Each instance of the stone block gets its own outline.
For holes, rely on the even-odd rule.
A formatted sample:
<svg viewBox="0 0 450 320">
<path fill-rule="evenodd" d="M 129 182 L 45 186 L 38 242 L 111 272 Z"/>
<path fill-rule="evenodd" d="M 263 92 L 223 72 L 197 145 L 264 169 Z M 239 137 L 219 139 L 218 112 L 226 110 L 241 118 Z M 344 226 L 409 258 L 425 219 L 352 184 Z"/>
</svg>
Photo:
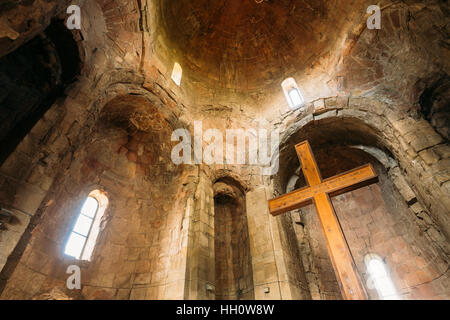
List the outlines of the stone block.
<svg viewBox="0 0 450 320">
<path fill-rule="evenodd" d="M 8 158 L 3 164 L 0 169 L 0 172 L 5 175 L 14 178 L 14 180 L 19 180 L 19 181 L 23 180 L 28 177 L 32 168 L 31 163 L 32 161 L 30 157 L 20 152 L 16 152 L 11 154 Z"/>
<path fill-rule="evenodd" d="M 26 184 L 22 184 L 20 189 L 18 191 L 15 196 L 14 205 L 15 208 L 24 212 L 30 215 L 34 215 L 40 206 L 46 195 L 46 192 L 36 187 Z"/>
<path fill-rule="evenodd" d="M 419 155 L 424 161 L 427 165 L 431 165 L 439 161 L 440 159 L 439 155 L 431 149 L 426 149 L 426 150 L 419 152 Z"/>
<path fill-rule="evenodd" d="M 450 158 L 450 145 L 448 144 L 441 144 L 443 145 L 439 145 L 433 148 L 434 152 L 438 154 L 442 159 L 445 159 Z"/>
<path fill-rule="evenodd" d="M 392 125 L 399 133 L 401 135 L 405 135 L 411 132 L 413 132 L 417 130 L 416 125 L 415 127 L 416 122 L 415 120 L 410 118 L 408 118 L 399 120 L 393 122 Z"/>
<path fill-rule="evenodd" d="M 334 108 L 338 107 L 338 100 L 337 102 L 338 98 L 336 97 L 332 97 L 330 98 L 326 98 L 325 101 L 325 107 L 328 108 Z"/>
<path fill-rule="evenodd" d="M 314 100 L 313 106 L 314 104 L 314 114 L 318 114 L 326 111 L 325 103 L 324 99 L 320 99 L 315 101 Z"/>
<path fill-rule="evenodd" d="M 314 118 L 315 121 L 319 121 L 331 118 L 336 118 L 337 116 L 337 110 L 333 110 L 318 114 L 320 115 L 315 115 Z"/>
</svg>

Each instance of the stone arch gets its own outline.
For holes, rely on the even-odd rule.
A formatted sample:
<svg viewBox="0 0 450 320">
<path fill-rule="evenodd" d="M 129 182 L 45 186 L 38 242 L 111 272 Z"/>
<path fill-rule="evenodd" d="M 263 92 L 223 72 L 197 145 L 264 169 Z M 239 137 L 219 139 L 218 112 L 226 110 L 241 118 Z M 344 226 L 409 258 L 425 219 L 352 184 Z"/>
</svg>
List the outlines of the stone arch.
<svg viewBox="0 0 450 320">
<path fill-rule="evenodd" d="M 134 86 L 134 94 L 120 94 L 121 91 L 109 90 L 109 95 L 114 97 L 103 106 L 95 103 L 90 127 L 81 145 L 74 151 L 75 155 L 67 165 L 66 172 L 58 177 L 58 182 L 50 190 L 47 205 L 43 208 L 42 218 L 36 222 L 39 227 L 19 258 L 15 270 L 33 275 L 28 270 L 35 270 L 51 281 L 64 283 L 64 267 L 77 262 L 53 252 L 62 252 L 65 236 L 71 225 L 71 216 L 76 215 L 81 201 L 92 187 L 107 190 L 110 200 L 105 228 L 98 237 L 97 245 L 90 262 L 81 266 L 86 277 L 82 281 L 83 288 L 78 297 L 90 299 L 135 299 L 156 298 L 177 281 L 175 269 L 180 267 L 182 241 L 179 226 L 183 217 L 179 214 L 182 204 L 177 198 L 177 193 L 182 187 L 173 185 L 183 173 L 183 167 L 177 167 L 170 162 L 170 137 L 171 130 L 181 124 L 169 111 L 162 112 L 163 101 Z M 38 254 L 55 267 L 51 270 L 43 270 L 36 260 L 27 259 Z M 26 295 L 34 296 L 46 291 L 38 285 L 35 289 L 24 288 Z M 123 268 L 116 270 L 114 266 L 126 264 L 130 256 L 139 268 Z M 6 285 L 4 296 L 13 296 L 18 293 Z M 16 272 L 8 275 L 10 281 L 15 282 Z M 42 242 L 47 242 L 48 251 L 42 249 Z M 168 198 L 174 200 L 170 206 L 167 202 Z"/>
<path fill-rule="evenodd" d="M 431 80 L 423 81 L 417 85 L 423 90 L 419 98 L 419 111 L 425 120 L 429 121 L 432 127 L 443 137 L 448 141 L 450 138 L 450 95 L 450 77 L 446 74 L 436 74 L 431 77 Z"/>
<path fill-rule="evenodd" d="M 253 278 L 254 279 L 252 258 L 254 253 L 249 251 L 253 235 L 248 220 L 246 200 L 247 194 L 245 185 L 228 170 L 205 170 L 199 165 L 195 171 L 199 177 L 193 184 L 192 195 L 187 199 L 186 220 L 188 227 L 187 242 L 186 277 L 184 299 L 255 299 Z M 241 247 L 235 240 L 239 238 L 242 243 Z M 234 231 L 235 236 L 231 236 Z"/>
<path fill-rule="evenodd" d="M 245 194 L 241 185 L 235 179 L 228 177 L 223 177 L 216 180 L 213 185 L 214 197 L 214 243 L 215 253 L 215 289 L 216 299 L 223 300 L 245 300 L 254 299 L 253 271 L 252 266 L 250 247 L 249 231 L 246 210 Z"/>
<path fill-rule="evenodd" d="M 296 161 L 295 144 L 308 139 L 313 147 L 321 146 L 325 144 L 331 144 L 336 145 L 343 142 L 352 145 L 370 145 L 378 147 L 388 152 L 378 137 L 377 130 L 355 117 L 348 117 L 344 118 L 338 117 L 330 117 L 325 119 L 317 120 L 311 119 L 302 126 L 297 128 L 296 132 L 289 131 L 289 136 L 282 137 L 282 142 L 280 146 L 280 163 L 289 163 Z M 278 175 L 284 176 L 283 168 L 289 170 L 289 166 L 283 166 Z M 323 130 L 317 130 L 315 129 L 322 126 Z M 329 134 L 332 130 L 336 134 Z M 281 185 L 286 186 L 285 181 Z M 283 181 L 287 179 L 283 177 Z"/>
<path fill-rule="evenodd" d="M 21 35 L 9 44 L 4 51 L 0 52 L 0 56 L 9 53 L 14 54 L 34 42 L 33 37 L 39 40 L 37 34 L 42 33 L 47 29 L 50 33 L 44 40 L 51 42 L 51 33 L 63 31 L 66 35 L 59 44 L 53 46 L 53 51 L 57 51 L 58 46 L 67 46 L 68 39 L 71 53 L 78 54 L 81 62 L 73 68 L 76 74 L 70 72 L 63 77 L 68 86 L 61 86 L 56 99 L 49 99 L 44 107 L 37 111 L 45 112 L 36 123 L 32 117 L 28 123 L 30 130 L 25 136 L 19 134 L 21 141 L 0 166 L 0 174 L 3 181 L 7 182 L 7 191 L 0 201 L 2 205 L 13 210 L 20 224 L 15 227 L 16 231 L 13 235 L 6 231 L 2 240 L 8 243 L 8 247 L 0 256 L 0 266 L 1 270 L 8 263 L 0 277 L 0 292 L 24 252 L 33 230 L 45 210 L 50 199 L 48 195 L 53 183 L 64 166 L 64 162 L 73 155 L 73 146 L 83 139 L 83 128 L 89 121 L 89 117 L 84 117 L 87 107 L 92 103 L 92 99 L 88 98 L 91 93 L 91 86 L 95 87 L 92 69 L 86 67 L 92 64 L 93 49 L 96 41 L 101 42 L 98 38 L 94 39 L 91 32 L 89 38 L 83 38 L 85 28 L 89 23 L 83 24 L 81 31 L 74 31 L 62 30 L 61 24 L 66 15 L 62 13 L 67 7 L 64 1 L 47 2 L 44 6 L 41 1 L 34 1 L 31 6 L 13 8 L 5 15 L 19 16 L 26 20 L 31 15 L 35 18 L 40 16 L 39 23 L 34 23 L 25 30 L 20 29 L 21 19 L 10 19 L 12 30 L 18 26 Z M 91 14 L 86 14 L 86 23 L 95 11 L 95 6 L 89 9 Z M 73 76 L 78 77 L 78 82 L 72 84 Z M 10 41 L 6 38 L 1 38 L 0 43 L 4 40 Z M 22 10 L 18 15 L 15 9 Z M 88 1 L 89 6 L 95 2 Z M 22 172 L 18 177 L 17 171 Z M 58 26 L 54 27 L 55 22 Z"/>
<path fill-rule="evenodd" d="M 211 180 L 214 184 L 219 181 L 225 181 L 230 184 L 235 185 L 241 192 L 245 194 L 250 188 L 249 182 L 242 179 L 241 178 L 239 174 L 230 169 L 231 170 L 225 169 L 215 169 L 217 170 L 213 170 L 210 174 L 211 176 Z"/>
<path fill-rule="evenodd" d="M 0 81 L 1 93 L 0 107 L 2 114 L 12 120 L 2 126 L 0 134 L 0 142 L 3 147 L 0 153 L 0 163 L 4 162 L 22 140 L 58 99 L 62 99 L 65 95 L 65 90 L 80 76 L 84 58 L 80 55 L 81 49 L 80 44 L 74 34 L 65 27 L 63 20 L 54 19 L 44 31 L 16 50 L 0 58 L 0 70 L 2 74 Z"/>
<path fill-rule="evenodd" d="M 5 237 L 1 240 L 8 241 L 8 249 L 0 255 L 0 268 L 3 268 L 9 256 L 7 270 L 1 274 L 0 292 L 15 268 L 28 253 L 26 249 L 31 236 L 31 232 L 48 212 L 53 210 L 48 205 L 54 203 L 54 182 L 61 182 L 62 170 L 66 170 L 74 157 L 80 153 L 95 131 L 102 108 L 111 97 L 123 94 L 138 92 L 142 95 L 151 95 L 149 91 L 143 88 L 145 78 L 130 67 L 127 61 L 114 60 L 115 44 L 105 36 L 108 31 L 100 1 L 80 1 L 84 18 L 81 32 L 72 32 L 84 60 L 79 81 L 68 87 L 66 99 L 58 99 L 38 122 L 1 167 L 0 173 L 6 184 L 8 191 L 0 200 L 5 207 L 11 208 L 21 223 L 13 237 L 4 232 Z M 172 110 L 177 110 L 177 105 L 174 106 L 167 93 L 162 90 L 152 88 L 159 100 L 159 106 L 169 102 L 171 111 L 160 108 L 160 112 L 164 112 L 173 124 L 177 118 Z M 49 24 L 52 18 L 62 19 L 65 14 L 57 15 L 68 7 L 61 1 L 57 1 L 58 9 L 42 16 L 49 21 L 41 25 Z M 27 33 L 15 41 L 14 45 L 20 46 L 31 33 Z M 79 193 L 68 187 L 68 193 L 75 201 Z M 20 170 L 21 175 L 17 177 L 18 166 L 28 170 Z M 53 8 L 53 3 L 44 9 Z M 116 38 L 109 33 L 109 38 Z M 41 1 L 34 1 L 39 5 Z M 139 19 L 131 19 L 135 22 Z M 85 31 L 89 28 L 90 32 Z"/>
<path fill-rule="evenodd" d="M 287 147 L 286 143 L 289 138 L 304 127 L 316 123 L 333 123 L 355 121 L 359 125 L 364 125 L 370 134 L 371 144 L 378 147 L 396 160 L 399 165 L 395 175 L 402 177 L 399 182 L 409 194 L 410 199 L 417 197 L 439 226 L 447 238 L 450 234 L 447 211 L 450 207 L 450 203 L 446 196 L 449 183 L 445 168 L 450 156 L 448 152 L 448 145 L 426 120 L 413 118 L 394 111 L 391 107 L 378 101 L 364 98 L 351 98 L 340 108 L 336 108 L 336 101 L 340 98 L 329 98 L 324 101 L 325 109 L 304 115 L 284 129 L 282 133 L 281 146 L 282 150 Z"/>
<path fill-rule="evenodd" d="M 364 244 L 362 227 L 349 226 L 356 220 L 365 218 L 354 217 L 350 219 L 347 214 L 361 210 L 363 215 L 368 212 L 374 215 L 379 215 L 379 219 L 370 218 L 372 224 L 367 224 L 369 243 L 396 268 L 396 285 L 400 287 L 404 298 L 427 296 L 417 288 L 432 287 L 430 294 L 436 297 L 443 294 L 439 288 L 439 277 L 446 277 L 446 241 L 442 234 L 436 237 L 430 232 L 424 231 L 430 228 L 440 232 L 436 222 L 432 222 L 426 210 L 407 182 L 406 177 L 395 160 L 399 148 L 386 140 L 386 133 L 371 125 L 369 119 L 374 120 L 368 114 L 353 110 L 345 110 L 345 116 L 336 111 L 312 117 L 301 126 L 296 132 L 284 137 L 280 157 L 281 169 L 274 183 L 276 193 L 283 193 L 290 177 L 294 174 L 299 165 L 294 145 L 308 139 L 311 143 L 324 179 L 346 171 L 370 161 L 375 166 L 380 176 L 380 184 L 348 195 L 339 196 L 334 200 L 336 211 L 353 253 L 362 276 L 366 277 L 363 261 Z M 321 235 L 320 224 L 311 220 L 315 212 L 298 224 L 286 217 L 281 217 L 279 222 L 282 227 L 282 239 L 291 252 L 291 256 L 286 258 L 287 264 L 291 264 L 290 259 L 302 260 L 305 270 L 331 270 L 331 263 L 326 261 L 328 254 L 323 240 L 318 240 Z M 340 298 L 340 293 L 332 272 L 317 277 L 313 272 L 307 275 L 312 298 Z M 390 237 L 394 237 L 392 244 L 404 248 L 404 260 L 400 260 L 382 245 Z M 433 261 L 438 261 L 428 268 L 417 267 L 415 262 L 417 258 L 433 251 L 437 253 L 428 257 Z M 427 273 L 426 280 L 420 281 L 399 267 L 403 264 L 409 265 L 414 272 Z M 364 200 L 355 208 L 345 207 L 348 199 L 362 199 L 366 196 L 372 200 Z M 293 237 L 297 239 L 300 250 L 291 250 L 294 245 Z M 351 228 L 362 228 L 358 235 L 352 234 Z M 300 178 L 296 187 L 303 187 L 307 183 Z M 313 262 L 303 252 L 319 257 Z M 302 209 L 304 217 L 311 209 Z M 380 229 L 387 230 L 393 229 L 385 234 Z M 428 219 L 428 227 L 422 221 Z M 321 279 L 318 287 L 314 284 Z M 296 274 L 291 270 L 291 278 Z M 357 117 L 358 113 L 366 117 Z M 371 232 L 380 232 L 376 236 Z M 412 241 L 412 234 L 417 237 Z M 398 159 L 399 164 L 404 159 Z M 343 161 L 333 161 L 339 158 Z M 312 237 L 305 242 L 305 238 Z M 340 169 L 334 170 L 337 165 Z M 376 203 L 376 208 L 371 206 Z"/>
</svg>

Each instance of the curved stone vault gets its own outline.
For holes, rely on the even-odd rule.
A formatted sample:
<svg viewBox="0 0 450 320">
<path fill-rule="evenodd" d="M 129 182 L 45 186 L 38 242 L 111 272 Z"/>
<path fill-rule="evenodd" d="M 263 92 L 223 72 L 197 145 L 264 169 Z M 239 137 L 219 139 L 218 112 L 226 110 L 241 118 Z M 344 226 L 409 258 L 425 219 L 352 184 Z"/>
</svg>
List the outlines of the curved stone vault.
<svg viewBox="0 0 450 320">
<path fill-rule="evenodd" d="M 369 0 L 3 0 L 0 5 L 0 160 L 0 299 L 235 299 L 343 299 L 315 208 L 311 206 L 276 217 L 271 216 L 266 202 L 292 188 L 306 187 L 294 145 L 308 138 L 325 179 L 370 162 L 379 176 L 379 183 L 332 198 L 335 209 L 369 299 L 381 299 L 381 293 L 368 284 L 371 276 L 365 260 L 374 254 L 382 258 L 400 299 L 448 299 L 450 218 L 449 75 L 450 8 L 447 1 L 431 0 L 378 1 L 381 15 L 381 29 L 367 29 Z M 226 130 L 241 129 L 250 141 L 259 128 L 280 135 L 279 170 L 264 176 L 263 164 L 216 162 L 199 161 L 198 148 L 209 146 L 208 141 L 193 138 L 201 121 L 202 130 L 226 135 Z M 108 198 L 107 205 L 93 225 L 97 238 L 87 235 L 92 260 L 81 261 L 64 253 L 86 197 L 98 193 Z M 191 162 L 179 164 L 174 162 L 176 131 L 192 138 Z M 79 265 L 83 274 L 80 291 L 66 288 L 66 270 L 69 265 Z M 81 30 L 68 30 L 64 25 L 69 4 L 80 6 Z M 290 105 L 281 84 L 288 78 L 291 85 L 303 96 L 304 104 Z M 182 68 L 181 83 L 176 83 L 171 77 L 175 62 Z M 223 142 L 223 149 L 235 146 L 235 140 Z"/>
</svg>

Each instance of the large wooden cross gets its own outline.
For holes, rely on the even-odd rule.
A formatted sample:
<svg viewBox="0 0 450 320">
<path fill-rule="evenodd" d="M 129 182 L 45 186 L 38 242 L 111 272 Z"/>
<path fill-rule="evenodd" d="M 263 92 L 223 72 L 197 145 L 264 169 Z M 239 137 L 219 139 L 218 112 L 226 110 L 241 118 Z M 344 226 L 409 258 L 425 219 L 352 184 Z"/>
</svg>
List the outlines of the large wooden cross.
<svg viewBox="0 0 450 320">
<path fill-rule="evenodd" d="M 323 180 L 308 141 L 305 141 L 295 146 L 302 166 L 302 170 L 309 186 L 292 192 L 285 195 L 269 201 L 269 208 L 272 215 L 276 216 L 314 203 L 316 207 L 317 211 L 327 243 L 328 249 L 339 284 L 344 298 L 350 300 L 366 300 L 367 296 L 357 271 L 356 266 L 337 217 L 331 202 L 330 197 L 342 194 L 370 184 L 378 182 L 378 178 L 372 166 L 369 164 L 325 180 Z"/>
</svg>

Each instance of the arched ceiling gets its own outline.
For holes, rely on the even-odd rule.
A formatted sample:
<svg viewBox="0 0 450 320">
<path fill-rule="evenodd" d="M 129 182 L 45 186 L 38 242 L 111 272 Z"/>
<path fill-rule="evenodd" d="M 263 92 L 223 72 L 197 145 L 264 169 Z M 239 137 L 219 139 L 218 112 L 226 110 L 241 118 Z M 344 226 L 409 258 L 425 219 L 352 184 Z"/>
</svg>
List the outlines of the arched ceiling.
<svg viewBox="0 0 450 320">
<path fill-rule="evenodd" d="M 191 80 L 205 83 L 210 86 L 242 91 L 262 90 L 275 83 L 278 87 L 285 77 L 307 72 L 317 62 L 323 63 L 323 59 L 329 56 L 352 25 L 352 15 L 365 13 L 364 0 L 263 0 L 260 4 L 258 0 L 179 0 L 175 1 L 157 0 L 159 5 L 159 18 L 162 36 L 174 59 L 178 59 L 183 67 L 185 73 Z"/>
</svg>

